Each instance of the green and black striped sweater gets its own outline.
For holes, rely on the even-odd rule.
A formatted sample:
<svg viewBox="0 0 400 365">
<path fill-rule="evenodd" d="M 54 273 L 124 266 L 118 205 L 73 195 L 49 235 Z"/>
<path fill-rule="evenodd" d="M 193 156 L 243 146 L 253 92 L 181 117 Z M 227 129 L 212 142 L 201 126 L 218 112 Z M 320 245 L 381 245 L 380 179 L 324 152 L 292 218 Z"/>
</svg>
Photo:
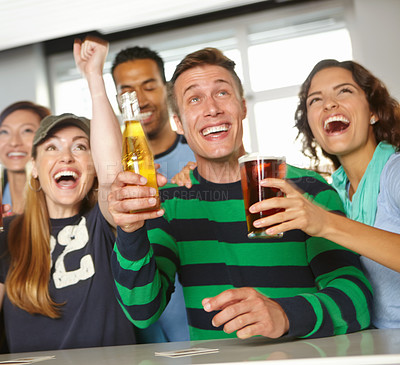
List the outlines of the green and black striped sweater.
<svg viewBox="0 0 400 365">
<path fill-rule="evenodd" d="M 119 229 L 112 259 L 112 265 L 117 291 L 117 297 L 127 317 L 138 327 L 144 328 L 156 321 L 165 307 L 174 286 L 175 273 L 178 272 L 183 288 L 192 340 L 222 338 L 236 336 L 224 333 L 222 329 L 213 327 L 211 321 L 215 313 L 204 312 L 201 304 L 202 298 L 214 296 L 229 288 L 252 287 L 278 302 L 287 314 L 290 324 L 289 336 L 302 337 L 318 337 L 349 333 L 366 328 L 370 325 L 371 288 L 361 269 L 358 255 L 322 238 L 309 236 L 299 230 L 287 231 L 282 238 L 262 240 L 248 239 L 240 181 L 229 184 L 214 184 L 201 178 L 196 169 L 190 175 L 194 186 L 190 189 L 169 184 L 160 192 L 165 212 L 164 216 L 147 222 L 146 227 L 132 233 L 127 233 Z M 303 191 L 308 198 L 332 211 L 343 212 L 339 197 L 320 175 L 311 171 L 288 166 L 287 177 Z"/>
</svg>

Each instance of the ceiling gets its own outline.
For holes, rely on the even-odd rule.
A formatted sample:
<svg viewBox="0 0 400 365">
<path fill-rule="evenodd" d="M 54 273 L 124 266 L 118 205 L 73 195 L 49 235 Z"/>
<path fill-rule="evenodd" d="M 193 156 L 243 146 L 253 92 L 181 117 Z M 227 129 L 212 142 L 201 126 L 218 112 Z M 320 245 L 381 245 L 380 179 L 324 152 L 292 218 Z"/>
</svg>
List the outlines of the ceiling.
<svg viewBox="0 0 400 365">
<path fill-rule="evenodd" d="M 259 0 L 130 0 L 0 0 L 0 51 L 30 44 L 88 32 L 95 31 L 105 34 L 126 30 L 208 13 L 260 2 Z"/>
</svg>

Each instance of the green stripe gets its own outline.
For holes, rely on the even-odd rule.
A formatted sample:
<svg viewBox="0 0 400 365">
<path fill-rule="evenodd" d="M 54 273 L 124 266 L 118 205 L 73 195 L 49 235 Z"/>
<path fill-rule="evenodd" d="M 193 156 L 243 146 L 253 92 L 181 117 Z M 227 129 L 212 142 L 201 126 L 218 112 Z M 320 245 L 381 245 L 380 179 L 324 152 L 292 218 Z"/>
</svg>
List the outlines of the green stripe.
<svg viewBox="0 0 400 365">
<path fill-rule="evenodd" d="M 148 254 L 140 260 L 132 261 L 123 257 L 118 249 L 117 245 L 115 243 L 114 247 L 114 251 L 116 254 L 117 260 L 121 268 L 125 269 L 126 270 L 139 271 L 142 267 L 150 262 L 151 257 L 153 254 L 152 248 L 150 247 Z"/>
<path fill-rule="evenodd" d="M 327 181 L 319 174 L 318 173 L 314 171 L 296 167 L 288 164 L 287 167 L 287 171 L 286 178 L 288 179 L 305 178 L 310 177 L 322 182 L 328 185 Z"/>
<path fill-rule="evenodd" d="M 314 311 L 315 315 L 317 319 L 314 327 L 313 330 L 306 335 L 300 337 L 304 338 L 308 337 L 314 334 L 321 327 L 323 320 L 323 309 L 321 303 L 318 299 L 318 297 L 314 294 L 305 294 L 301 296 L 304 297 L 309 303 L 312 307 Z"/>
<path fill-rule="evenodd" d="M 185 300 L 185 303 L 188 308 L 202 308 L 201 302 L 204 298 L 209 297 L 213 297 L 221 293 L 226 290 L 235 288 L 231 285 L 209 285 L 205 286 L 197 286 L 185 287 L 183 288 Z M 290 297 L 297 295 L 306 294 L 310 294 L 315 293 L 317 290 L 314 286 L 309 288 L 285 288 L 287 287 L 279 288 L 253 288 L 261 293 L 271 298 L 275 298 Z"/>
<path fill-rule="evenodd" d="M 179 254 L 182 265 L 210 263 L 225 263 L 228 265 L 253 266 L 308 266 L 307 258 L 305 254 L 305 242 L 284 242 L 280 243 L 268 242 L 255 242 L 236 244 L 214 241 L 182 241 L 178 243 L 179 247 Z"/>
<path fill-rule="evenodd" d="M 124 305 L 118 300 L 118 302 L 120 305 L 124 313 L 130 322 L 131 321 L 137 327 L 143 329 L 148 327 L 158 319 L 159 317 L 160 310 L 156 312 L 153 316 L 146 320 L 133 320 L 129 313 L 126 309 Z"/>
<path fill-rule="evenodd" d="M 213 297 L 221 293 L 226 290 L 234 288 L 232 285 L 209 285 L 205 286 L 197 286 L 183 287 L 184 296 L 185 300 L 185 304 L 187 308 L 203 308 L 201 302 L 204 298 L 209 297 Z"/>
<path fill-rule="evenodd" d="M 331 190 L 324 190 L 326 191 L 321 191 L 315 198 L 312 202 L 319 206 L 320 206 L 327 210 L 334 211 L 339 211 L 344 212 L 343 204 L 342 203 L 339 196 L 338 197 L 337 193 Z"/>
<path fill-rule="evenodd" d="M 192 341 L 197 340 L 204 340 L 219 339 L 232 338 L 236 338 L 236 332 L 235 332 L 231 334 L 226 334 L 225 332 L 218 330 L 219 331 L 207 330 L 200 329 L 190 326 L 189 325 L 190 338 Z"/>
<path fill-rule="evenodd" d="M 189 200 L 185 200 L 177 198 L 173 198 L 164 202 L 163 206 L 165 210 L 174 212 L 174 219 L 208 219 L 219 223 L 232 222 L 241 222 L 245 220 L 245 213 L 243 200 L 206 201 L 200 201 L 196 199 Z M 179 205 L 179 211 L 174 211 L 174 206 L 178 203 Z M 196 202 L 196 209 L 193 209 L 194 202 Z M 170 221 L 169 217 L 166 218 Z"/>
<path fill-rule="evenodd" d="M 162 187 L 159 187 L 160 191 L 161 190 L 172 188 L 176 188 L 179 185 L 168 182 L 170 183 L 168 183 Z M 193 186 L 194 185 L 198 185 L 199 184 L 199 180 L 198 182 L 193 175 L 193 173 L 194 172 L 190 171 L 190 178 Z"/>
<path fill-rule="evenodd" d="M 126 316 L 129 320 L 130 321 L 133 323 L 134 321 L 130 314 L 126 309 L 126 308 L 117 297 L 117 300 L 123 311 Z M 115 282 L 116 284 L 118 283 L 116 282 Z"/>
<path fill-rule="evenodd" d="M 370 313 L 368 307 L 366 296 L 360 287 L 350 279 L 340 277 L 340 275 L 347 275 L 359 280 L 364 283 L 372 294 L 372 288 L 370 283 L 366 278 L 362 271 L 352 266 L 346 266 L 348 267 L 341 268 L 324 275 L 318 276 L 317 281 L 321 288 L 330 287 L 335 288 L 341 291 L 347 296 L 351 293 L 350 299 L 353 303 L 356 311 L 356 317 L 362 329 L 370 325 Z M 337 276 L 335 278 L 332 282 L 331 275 Z M 346 293 L 342 291 L 346 289 Z"/>
<path fill-rule="evenodd" d="M 161 314 L 161 307 L 154 315 L 147 320 L 136 320 L 133 322 L 135 325 L 137 327 L 141 329 L 145 329 L 158 320 Z"/>
<path fill-rule="evenodd" d="M 122 300 L 124 304 L 128 306 L 137 305 L 144 305 L 150 302 L 155 299 L 159 292 L 159 285 L 154 284 L 159 281 L 159 273 L 157 272 L 155 276 L 154 282 L 148 284 L 143 286 L 136 286 L 132 289 L 127 288 L 117 282 L 115 282 L 117 288 Z"/>
<path fill-rule="evenodd" d="M 358 322 L 363 329 L 370 324 L 370 312 L 369 314 L 366 298 L 359 286 L 349 280 L 345 279 L 340 279 L 335 280 L 330 286 L 339 290 L 343 291 L 343 288 L 346 288 L 347 292 L 352 294 L 352 301 L 354 305 L 356 312 L 356 317 Z"/>
<path fill-rule="evenodd" d="M 330 286 L 332 280 L 332 276 L 337 280 L 345 280 L 349 283 L 355 284 L 351 280 L 340 278 L 341 274 L 342 275 L 350 276 L 363 282 L 372 294 L 372 288 L 370 282 L 366 278 L 362 271 L 357 268 L 353 266 L 346 266 L 341 268 L 340 268 L 330 272 L 324 275 L 320 275 L 320 276 L 316 278 L 320 287 L 323 288 Z M 358 285 L 355 286 L 359 289 Z M 362 297 L 366 297 L 363 294 Z"/>
<path fill-rule="evenodd" d="M 348 249 L 338 245 L 326 239 L 319 237 L 310 237 L 307 241 L 307 250 L 308 256 L 309 261 L 310 261 L 320 254 L 325 253 L 329 251 L 350 251 Z"/>
<path fill-rule="evenodd" d="M 161 229 L 159 228 L 154 228 L 156 229 L 148 230 L 148 233 L 147 231 L 149 241 L 153 244 L 157 244 L 159 243 L 167 247 L 174 252 L 175 255 L 178 255 L 178 251 L 176 245 L 175 239 L 167 233 Z"/>
<path fill-rule="evenodd" d="M 160 256 L 156 256 L 156 261 L 157 267 L 162 268 L 163 272 L 169 276 L 169 280 L 172 281 L 174 280 L 176 271 L 177 271 L 176 265 L 172 261 L 167 258 Z"/>
<path fill-rule="evenodd" d="M 348 331 L 348 326 L 347 322 L 343 319 L 341 311 L 338 305 L 332 299 L 332 298 L 327 295 L 323 293 L 318 293 L 318 296 L 320 300 L 324 303 L 328 311 L 332 318 L 335 318 L 334 325 L 334 334 L 337 335 L 344 334 Z"/>
</svg>

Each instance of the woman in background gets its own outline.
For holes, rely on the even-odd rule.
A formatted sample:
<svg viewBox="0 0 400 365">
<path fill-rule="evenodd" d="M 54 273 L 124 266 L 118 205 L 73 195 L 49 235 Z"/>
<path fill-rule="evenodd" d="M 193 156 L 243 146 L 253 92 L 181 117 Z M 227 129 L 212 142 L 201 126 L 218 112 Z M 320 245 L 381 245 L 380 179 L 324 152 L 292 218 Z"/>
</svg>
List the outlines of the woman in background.
<svg viewBox="0 0 400 365">
<path fill-rule="evenodd" d="M 283 180 L 273 179 L 264 180 L 262 185 L 281 189 L 286 195 L 286 199 L 276 198 L 253 205 L 250 210 L 254 212 L 275 208 L 285 208 L 284 212 L 257 221 L 253 224 L 258 227 L 276 226 L 267 229 L 268 235 L 295 229 L 301 229 L 309 235 L 323 237 L 361 254 L 362 264 L 374 290 L 374 310 L 372 322 L 378 328 L 400 328 L 400 191 L 399 187 L 400 175 L 400 105 L 388 92 L 383 83 L 358 63 L 351 61 L 339 62 L 335 60 L 323 60 L 316 65 L 302 86 L 299 94 L 300 100 L 296 113 L 296 125 L 303 137 L 303 151 L 318 161 L 317 146 L 321 147 L 324 154 L 332 160 L 337 169 L 332 175 L 333 185 L 342 199 L 348 219 L 326 211 L 306 199 L 287 182 Z"/>
<path fill-rule="evenodd" d="M 20 101 L 10 105 L 3 110 L 0 115 L 0 161 L 4 169 L 3 181 L 2 185 L 3 191 L 2 204 L 6 204 L 11 207 L 12 214 L 22 214 L 24 205 L 24 191 L 26 180 L 26 165 L 31 157 L 32 143 L 35 132 L 39 128 L 40 122 L 43 118 L 51 114 L 50 110 L 43 106 L 27 101 Z"/>
</svg>

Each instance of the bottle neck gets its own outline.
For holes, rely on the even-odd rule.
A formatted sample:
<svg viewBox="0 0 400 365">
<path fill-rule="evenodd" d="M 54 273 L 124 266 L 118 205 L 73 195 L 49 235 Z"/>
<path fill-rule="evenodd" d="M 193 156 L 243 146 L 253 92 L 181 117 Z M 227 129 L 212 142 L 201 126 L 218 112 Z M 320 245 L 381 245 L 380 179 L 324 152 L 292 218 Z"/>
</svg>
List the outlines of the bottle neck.
<svg viewBox="0 0 400 365">
<path fill-rule="evenodd" d="M 135 120 L 134 114 L 132 110 L 131 105 L 125 105 L 123 108 L 123 115 L 122 113 L 123 121 L 126 123 Z"/>
<path fill-rule="evenodd" d="M 138 115 L 139 117 L 140 110 L 137 98 L 136 97 L 136 93 L 134 92 L 130 93 L 128 92 L 122 95 L 122 112 L 123 120 L 125 121 L 129 121 L 138 120 Z"/>
</svg>

